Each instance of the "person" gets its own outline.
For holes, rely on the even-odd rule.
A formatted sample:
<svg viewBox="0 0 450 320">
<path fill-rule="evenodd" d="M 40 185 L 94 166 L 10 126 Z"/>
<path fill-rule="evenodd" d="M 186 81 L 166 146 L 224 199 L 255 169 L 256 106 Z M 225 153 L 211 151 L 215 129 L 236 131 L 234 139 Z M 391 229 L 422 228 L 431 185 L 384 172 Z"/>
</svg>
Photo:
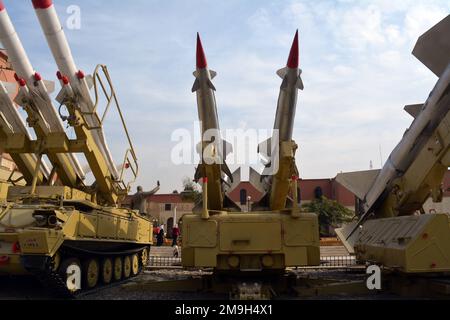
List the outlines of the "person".
<svg viewBox="0 0 450 320">
<path fill-rule="evenodd" d="M 173 237 L 172 247 L 176 246 L 177 245 L 177 241 L 179 234 L 180 236 L 180 231 L 177 225 L 175 225 L 172 230 L 172 239 Z"/>
<path fill-rule="evenodd" d="M 132 196 L 131 201 L 131 209 L 136 210 L 138 210 L 140 215 L 146 216 L 147 214 L 146 198 L 156 193 L 160 188 L 160 183 L 161 182 L 157 181 L 157 187 L 156 187 L 152 190 L 148 192 L 143 192 L 143 190 L 142 186 L 138 186 L 137 188 L 137 192 Z"/>
<path fill-rule="evenodd" d="M 159 232 L 157 236 L 157 246 L 162 246 L 164 242 L 164 229 L 160 228 Z"/>
</svg>

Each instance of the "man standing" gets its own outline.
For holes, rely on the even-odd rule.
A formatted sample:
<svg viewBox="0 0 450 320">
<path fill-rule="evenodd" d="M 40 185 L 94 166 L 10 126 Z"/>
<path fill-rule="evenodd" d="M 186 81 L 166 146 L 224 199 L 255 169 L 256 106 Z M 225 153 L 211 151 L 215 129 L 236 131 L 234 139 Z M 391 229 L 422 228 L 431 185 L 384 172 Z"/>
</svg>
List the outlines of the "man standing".
<svg viewBox="0 0 450 320">
<path fill-rule="evenodd" d="M 134 210 L 138 210 L 141 215 L 146 216 L 147 214 L 146 210 L 147 212 L 146 198 L 156 193 L 160 188 L 160 183 L 161 182 L 157 181 L 157 187 L 156 187 L 152 190 L 148 192 L 143 192 L 143 188 L 140 186 L 137 187 L 137 192 L 132 196 L 131 203 L 131 208 Z"/>
<path fill-rule="evenodd" d="M 180 236 L 180 231 L 177 225 L 175 225 L 172 230 L 172 239 L 173 237 L 172 247 L 176 246 L 177 245 L 177 241 L 179 234 Z"/>
</svg>

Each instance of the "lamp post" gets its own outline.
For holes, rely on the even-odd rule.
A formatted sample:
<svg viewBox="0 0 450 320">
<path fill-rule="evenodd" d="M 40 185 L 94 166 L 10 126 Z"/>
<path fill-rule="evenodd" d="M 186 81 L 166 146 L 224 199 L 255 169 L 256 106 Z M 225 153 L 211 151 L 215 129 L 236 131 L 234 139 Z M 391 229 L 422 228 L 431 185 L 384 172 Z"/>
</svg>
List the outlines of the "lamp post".
<svg viewBox="0 0 450 320">
<path fill-rule="evenodd" d="M 248 196 L 247 199 L 247 211 L 250 212 L 250 208 L 251 196 Z"/>
</svg>

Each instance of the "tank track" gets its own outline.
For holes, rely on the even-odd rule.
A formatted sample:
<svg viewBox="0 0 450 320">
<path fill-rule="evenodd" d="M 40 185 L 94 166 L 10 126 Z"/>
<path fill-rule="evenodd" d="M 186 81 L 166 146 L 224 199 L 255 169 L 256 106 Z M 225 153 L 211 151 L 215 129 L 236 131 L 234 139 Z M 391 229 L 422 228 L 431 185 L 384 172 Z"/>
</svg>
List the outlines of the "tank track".
<svg viewBox="0 0 450 320">
<path fill-rule="evenodd" d="M 47 291 L 59 299 L 75 299 L 84 296 L 122 284 L 136 277 L 143 272 L 144 266 L 140 264 L 139 272 L 135 275 L 131 275 L 127 278 L 112 282 L 109 284 L 99 284 L 95 287 L 91 289 L 82 289 L 75 292 L 70 291 L 67 287 L 65 280 L 58 271 L 54 271 L 51 264 L 50 259 L 48 259 L 45 264 L 37 268 L 33 267 L 28 267 L 27 269 L 41 284 Z M 87 254 L 94 255 L 98 257 L 105 256 L 123 256 L 129 254 L 137 253 L 143 250 L 143 248 L 134 249 L 125 251 L 102 253 L 89 251 L 85 250 L 75 249 L 72 247 L 65 248 L 74 255 L 72 256 L 77 256 L 77 254 Z"/>
</svg>

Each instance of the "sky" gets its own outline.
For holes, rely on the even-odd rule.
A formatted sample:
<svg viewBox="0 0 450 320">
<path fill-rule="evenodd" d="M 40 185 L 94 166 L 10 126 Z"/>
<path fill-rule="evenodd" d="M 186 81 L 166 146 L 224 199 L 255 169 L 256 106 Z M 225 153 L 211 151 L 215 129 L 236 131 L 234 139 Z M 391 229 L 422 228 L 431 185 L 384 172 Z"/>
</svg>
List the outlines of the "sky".
<svg viewBox="0 0 450 320">
<path fill-rule="evenodd" d="M 63 24 L 72 16 L 66 10 L 72 5 L 78 5 L 81 14 L 80 29 L 65 29 L 78 68 L 90 73 L 99 62 L 108 66 L 139 160 L 139 176 L 134 187 L 141 185 L 146 189 L 153 188 L 157 180 L 161 181 L 161 193 L 181 190 L 183 177 L 193 177 L 195 164 L 177 166 L 171 162 L 171 151 L 177 143 L 170 138 L 176 129 L 194 130 L 193 124 L 197 119 L 196 95 L 190 92 L 194 81 L 196 33 L 200 33 L 210 68 L 219 74 L 214 80 L 221 129 L 270 129 L 273 125 L 281 80 L 275 72 L 285 66 L 295 31 L 299 29 L 300 45 L 300 65 L 305 89 L 299 93 L 293 138 L 299 146 L 296 158 L 301 178 L 331 178 L 340 172 L 363 170 L 380 168 L 413 120 L 403 109 L 405 105 L 425 102 L 438 78 L 410 53 L 418 37 L 450 13 L 450 0 L 375 0 L 371 1 L 341 0 L 291 1 L 135 0 L 129 1 L 107 0 L 55 0 L 56 9 Z M 46 79 L 55 81 L 56 67 L 31 5 L 31 1 L 4 0 L 5 5 L 35 69 Z M 125 146 L 115 115 L 106 129 L 113 155 L 121 159 Z"/>
</svg>

